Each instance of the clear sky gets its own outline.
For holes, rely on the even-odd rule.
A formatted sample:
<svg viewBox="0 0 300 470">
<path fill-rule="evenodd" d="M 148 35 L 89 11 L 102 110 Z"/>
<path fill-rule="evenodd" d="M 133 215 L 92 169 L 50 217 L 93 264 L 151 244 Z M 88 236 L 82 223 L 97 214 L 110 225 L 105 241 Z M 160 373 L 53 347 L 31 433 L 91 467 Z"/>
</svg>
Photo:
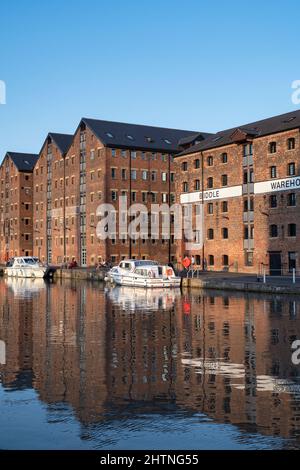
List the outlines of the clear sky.
<svg viewBox="0 0 300 470">
<path fill-rule="evenodd" d="M 73 133 L 82 116 L 111 120 L 206 131 L 215 131 L 297 109 L 291 100 L 291 83 L 300 78 L 300 30 L 299 26 L 300 0 L 205 1 L 197 0 L 84 0 L 44 0 L 11 0 L 0 3 L 0 79 L 6 83 L 6 105 L 0 105 L 0 161 L 7 150 L 34 152 L 38 153 L 48 131 Z"/>
</svg>

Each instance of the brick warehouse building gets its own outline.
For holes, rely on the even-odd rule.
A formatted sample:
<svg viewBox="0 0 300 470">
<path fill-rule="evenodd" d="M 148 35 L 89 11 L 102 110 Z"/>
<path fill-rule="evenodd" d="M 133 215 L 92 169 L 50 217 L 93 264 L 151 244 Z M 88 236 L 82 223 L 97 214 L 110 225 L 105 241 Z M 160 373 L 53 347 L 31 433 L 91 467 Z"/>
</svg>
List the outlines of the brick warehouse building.
<svg viewBox="0 0 300 470">
<path fill-rule="evenodd" d="M 40 151 L 38 160 L 34 169 L 33 199 L 34 215 L 33 250 L 34 254 L 42 260 L 51 263 L 62 262 L 63 258 L 63 249 L 60 248 L 61 240 L 63 234 L 62 230 L 65 213 L 64 197 L 66 188 L 64 175 L 65 171 L 65 156 L 72 142 L 73 136 L 66 134 L 49 133 Z M 62 251 L 62 254 L 57 255 L 57 251 Z"/>
<path fill-rule="evenodd" d="M 185 254 L 194 255 L 196 264 L 211 270 L 228 270 L 238 272 L 268 272 L 272 275 L 291 272 L 294 268 L 299 269 L 300 253 L 300 215 L 299 211 L 300 199 L 300 110 L 220 132 L 210 136 L 200 143 L 187 149 L 176 157 L 176 193 L 179 201 L 185 206 L 193 205 L 194 217 L 203 209 L 202 228 L 203 244 L 199 243 L 202 233 L 195 233 L 194 246 L 188 245 L 184 239 L 177 242 L 177 259 Z"/>
<path fill-rule="evenodd" d="M 96 229 L 98 218 L 96 213 L 99 204 L 106 203 L 112 204 L 116 210 L 116 218 L 118 222 L 118 201 L 120 195 L 127 195 L 128 206 L 134 203 L 143 203 L 150 209 L 151 203 L 175 202 L 175 193 L 173 163 L 173 155 L 204 139 L 210 135 L 195 132 L 113 122 L 82 118 L 73 138 L 70 136 L 49 134 L 41 151 L 34 173 L 34 207 L 36 224 L 34 238 L 34 254 L 49 263 L 58 264 L 75 258 L 81 266 L 91 266 L 101 259 L 117 262 L 124 258 L 154 258 L 164 262 L 174 259 L 175 245 L 173 240 L 155 240 L 147 239 L 134 241 L 129 238 L 120 237 L 118 225 L 114 239 L 97 240 Z"/>
<path fill-rule="evenodd" d="M 4 263 L 11 257 L 32 255 L 33 221 L 32 223 L 33 213 L 32 207 L 33 197 L 33 169 L 39 155 L 22 153 L 8 152 L 7 153 L 0 167 L 0 263 Z"/>
</svg>

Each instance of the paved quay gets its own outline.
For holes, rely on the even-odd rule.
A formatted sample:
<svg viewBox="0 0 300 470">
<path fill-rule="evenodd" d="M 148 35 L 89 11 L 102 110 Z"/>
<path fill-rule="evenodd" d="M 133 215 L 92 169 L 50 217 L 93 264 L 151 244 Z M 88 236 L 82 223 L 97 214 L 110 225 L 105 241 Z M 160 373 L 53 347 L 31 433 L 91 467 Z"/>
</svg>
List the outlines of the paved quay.
<svg viewBox="0 0 300 470">
<path fill-rule="evenodd" d="M 182 287 L 190 289 L 206 289 L 229 290 L 248 292 L 256 292 L 282 294 L 300 294 L 300 277 L 296 277 L 295 283 L 293 283 L 292 275 L 279 277 L 267 276 L 264 283 L 263 277 L 255 275 L 238 273 L 212 272 L 199 272 L 197 278 L 196 274 L 193 278 L 183 278 L 182 283 Z"/>
</svg>

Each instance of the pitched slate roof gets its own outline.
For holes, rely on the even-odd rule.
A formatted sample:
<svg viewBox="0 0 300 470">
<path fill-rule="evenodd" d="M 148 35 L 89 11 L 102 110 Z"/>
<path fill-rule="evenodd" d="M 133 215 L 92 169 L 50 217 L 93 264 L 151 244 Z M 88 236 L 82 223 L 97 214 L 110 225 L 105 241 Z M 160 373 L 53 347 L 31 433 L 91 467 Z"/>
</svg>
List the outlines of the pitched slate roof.
<svg viewBox="0 0 300 470">
<path fill-rule="evenodd" d="M 204 138 L 209 134 L 192 131 L 165 128 L 143 125 L 131 124 L 99 120 L 95 119 L 83 118 L 81 122 L 85 123 L 100 140 L 105 146 L 110 147 L 132 148 L 166 152 L 178 152 L 179 148 L 178 144 L 180 139 L 201 134 Z"/>
<path fill-rule="evenodd" d="M 211 149 L 234 143 L 233 134 L 238 130 L 254 138 L 261 137 L 298 128 L 300 128 L 300 110 L 295 111 L 269 118 L 252 123 L 225 130 L 209 136 L 202 142 L 189 148 L 178 155 L 177 156 L 187 155 L 188 154 Z"/>
<path fill-rule="evenodd" d="M 55 143 L 59 149 L 63 156 L 64 155 L 66 154 L 71 144 L 73 139 L 73 135 L 69 134 L 65 134 L 57 133 L 50 132 L 48 135 Z"/>
<path fill-rule="evenodd" d="M 203 133 L 194 133 L 194 134 L 184 137 L 179 140 L 179 146 L 182 146 L 190 144 L 194 142 L 195 141 L 201 141 L 213 134 Z"/>
<path fill-rule="evenodd" d="M 36 163 L 38 159 L 38 155 L 36 154 L 24 153 L 11 152 L 7 152 L 5 156 L 9 156 L 14 163 L 18 170 L 22 172 L 32 172 Z"/>
</svg>

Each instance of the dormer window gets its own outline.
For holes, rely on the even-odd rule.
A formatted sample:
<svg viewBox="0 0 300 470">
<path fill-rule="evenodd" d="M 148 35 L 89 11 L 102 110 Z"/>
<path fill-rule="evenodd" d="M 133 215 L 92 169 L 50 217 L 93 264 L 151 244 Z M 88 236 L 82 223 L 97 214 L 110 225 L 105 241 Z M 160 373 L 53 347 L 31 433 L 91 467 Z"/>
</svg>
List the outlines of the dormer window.
<svg viewBox="0 0 300 470">
<path fill-rule="evenodd" d="M 129 135 L 125 136 L 130 140 L 133 141 L 134 140 L 133 136 Z"/>
<path fill-rule="evenodd" d="M 164 142 L 169 145 L 173 144 L 172 143 L 169 139 L 164 139 Z"/>
<path fill-rule="evenodd" d="M 114 138 L 114 135 L 112 133 L 108 132 L 106 132 L 106 136 L 110 138 Z"/>
<path fill-rule="evenodd" d="M 154 141 L 151 137 L 147 136 L 146 135 L 146 139 L 148 143 L 150 143 L 154 142 Z"/>
</svg>

